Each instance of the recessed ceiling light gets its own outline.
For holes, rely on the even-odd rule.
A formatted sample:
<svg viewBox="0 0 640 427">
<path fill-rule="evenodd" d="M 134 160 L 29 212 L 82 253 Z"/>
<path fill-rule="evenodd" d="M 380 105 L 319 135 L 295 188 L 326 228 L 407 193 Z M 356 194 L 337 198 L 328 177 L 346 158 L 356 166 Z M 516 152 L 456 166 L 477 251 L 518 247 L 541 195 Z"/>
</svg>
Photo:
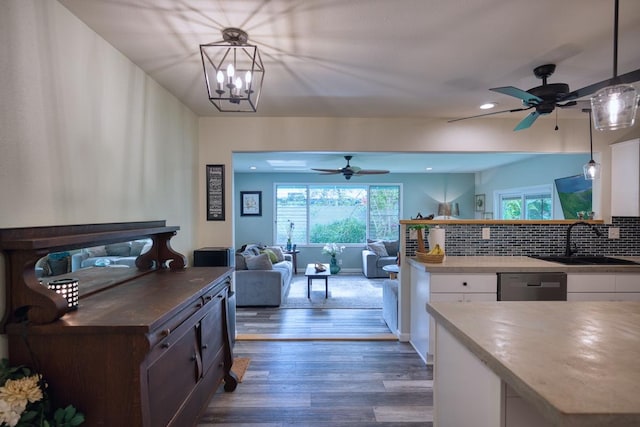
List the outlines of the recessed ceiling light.
<svg viewBox="0 0 640 427">
<path fill-rule="evenodd" d="M 251 170 L 255 170 L 258 168 L 255 166 L 250 166 L 249 170 L 250 169 Z"/>
<path fill-rule="evenodd" d="M 498 104 L 496 103 L 484 103 L 486 104 L 482 104 L 479 108 L 484 110 L 493 108 Z"/>
<path fill-rule="evenodd" d="M 433 168 L 431 167 L 427 167 L 426 170 L 429 171 L 433 170 Z"/>
</svg>

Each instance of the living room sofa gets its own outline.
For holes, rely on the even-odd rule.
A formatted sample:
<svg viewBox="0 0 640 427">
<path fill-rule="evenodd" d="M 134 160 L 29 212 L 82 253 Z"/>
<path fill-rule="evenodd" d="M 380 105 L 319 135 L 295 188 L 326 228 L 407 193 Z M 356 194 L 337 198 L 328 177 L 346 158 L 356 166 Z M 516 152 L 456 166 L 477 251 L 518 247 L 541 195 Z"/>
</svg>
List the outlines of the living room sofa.
<svg viewBox="0 0 640 427">
<path fill-rule="evenodd" d="M 397 262 L 397 256 L 399 249 L 399 241 L 380 241 L 368 240 L 367 247 L 362 252 L 362 271 L 366 278 L 385 278 L 389 277 L 389 273 L 383 270 L 384 266 L 398 263 Z"/>
<path fill-rule="evenodd" d="M 240 307 L 257 306 L 265 306 L 276 307 L 281 305 L 285 299 L 293 277 L 293 267 L 292 256 L 288 254 L 283 254 L 281 249 L 277 247 L 269 247 L 255 244 L 245 246 L 235 253 L 235 284 L 236 306 Z M 268 253 L 267 249 L 275 255 Z"/>
<path fill-rule="evenodd" d="M 83 249 L 71 256 L 71 271 L 75 271 L 81 268 L 92 267 L 125 266 L 128 267 L 135 267 L 135 262 L 138 256 L 150 250 L 152 243 L 151 239 L 144 239 L 134 241 L 94 247 Z"/>
</svg>

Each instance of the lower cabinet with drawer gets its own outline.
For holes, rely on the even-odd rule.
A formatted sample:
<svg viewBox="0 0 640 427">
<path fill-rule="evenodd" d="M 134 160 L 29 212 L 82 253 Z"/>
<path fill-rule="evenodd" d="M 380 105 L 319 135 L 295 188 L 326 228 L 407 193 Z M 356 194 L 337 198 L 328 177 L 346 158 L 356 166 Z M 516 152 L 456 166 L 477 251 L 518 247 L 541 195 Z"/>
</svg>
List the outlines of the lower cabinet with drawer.
<svg viewBox="0 0 640 427">
<path fill-rule="evenodd" d="M 85 426 L 193 426 L 223 380 L 227 391 L 233 391 L 238 383 L 231 372 L 232 354 L 228 325 L 227 299 L 230 289 L 232 269 L 226 267 L 192 267 L 178 272 L 162 271 L 154 272 L 82 300 L 78 310 L 68 313 L 54 323 L 28 326 L 8 331 L 11 361 L 32 365 L 32 360 L 37 360 L 49 383 L 55 388 L 51 394 L 59 405 L 72 404 L 87 416 Z"/>
</svg>

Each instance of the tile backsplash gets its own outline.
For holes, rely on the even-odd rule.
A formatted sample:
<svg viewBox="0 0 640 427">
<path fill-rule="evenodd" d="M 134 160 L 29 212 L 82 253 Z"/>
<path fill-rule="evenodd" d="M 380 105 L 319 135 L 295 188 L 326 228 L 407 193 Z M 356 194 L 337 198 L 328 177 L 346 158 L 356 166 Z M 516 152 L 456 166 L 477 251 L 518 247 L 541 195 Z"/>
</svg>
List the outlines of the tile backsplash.
<svg viewBox="0 0 640 427">
<path fill-rule="evenodd" d="M 445 229 L 446 236 L 445 245 L 447 254 L 454 256 L 515 256 L 564 254 L 568 224 L 512 224 L 447 224 L 439 226 Z M 579 255 L 640 256 L 640 217 L 614 217 L 611 224 L 599 224 L 595 226 L 604 234 L 600 238 L 588 227 L 579 225 L 572 228 L 571 241 L 578 250 Z M 409 238 L 409 231 L 405 233 L 405 256 L 415 256 L 417 241 Z M 608 239 L 608 232 L 611 227 L 619 228 L 620 239 Z M 490 239 L 482 240 L 482 229 L 486 227 L 490 228 Z"/>
</svg>

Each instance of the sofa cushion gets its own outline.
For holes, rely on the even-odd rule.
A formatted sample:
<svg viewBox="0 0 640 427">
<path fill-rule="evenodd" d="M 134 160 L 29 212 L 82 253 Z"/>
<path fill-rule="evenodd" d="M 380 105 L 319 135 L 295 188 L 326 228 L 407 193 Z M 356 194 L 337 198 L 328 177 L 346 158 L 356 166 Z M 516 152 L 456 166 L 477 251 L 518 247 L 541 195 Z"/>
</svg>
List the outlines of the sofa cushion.
<svg viewBox="0 0 640 427">
<path fill-rule="evenodd" d="M 102 246 L 98 246 L 94 247 L 86 248 L 86 252 L 89 258 L 90 257 L 98 257 L 107 256 L 107 254 L 105 246 L 104 245 Z"/>
<path fill-rule="evenodd" d="M 273 265 L 270 259 L 268 254 L 263 253 L 258 255 L 246 257 L 245 259 L 248 270 L 273 270 Z"/>
<path fill-rule="evenodd" d="M 367 244 L 367 248 L 372 251 L 378 256 L 380 257 L 384 257 L 389 256 L 389 255 L 383 242 L 377 241 L 375 242 L 371 242 Z"/>
<path fill-rule="evenodd" d="M 143 253 L 147 252 L 151 247 L 153 242 L 149 239 L 143 239 L 145 240 L 140 240 L 132 241 L 131 243 L 130 256 L 139 256 Z"/>
<path fill-rule="evenodd" d="M 128 241 L 124 243 L 120 243 L 108 245 L 105 246 L 105 249 L 108 256 L 130 256 L 131 250 L 131 245 Z"/>
</svg>

